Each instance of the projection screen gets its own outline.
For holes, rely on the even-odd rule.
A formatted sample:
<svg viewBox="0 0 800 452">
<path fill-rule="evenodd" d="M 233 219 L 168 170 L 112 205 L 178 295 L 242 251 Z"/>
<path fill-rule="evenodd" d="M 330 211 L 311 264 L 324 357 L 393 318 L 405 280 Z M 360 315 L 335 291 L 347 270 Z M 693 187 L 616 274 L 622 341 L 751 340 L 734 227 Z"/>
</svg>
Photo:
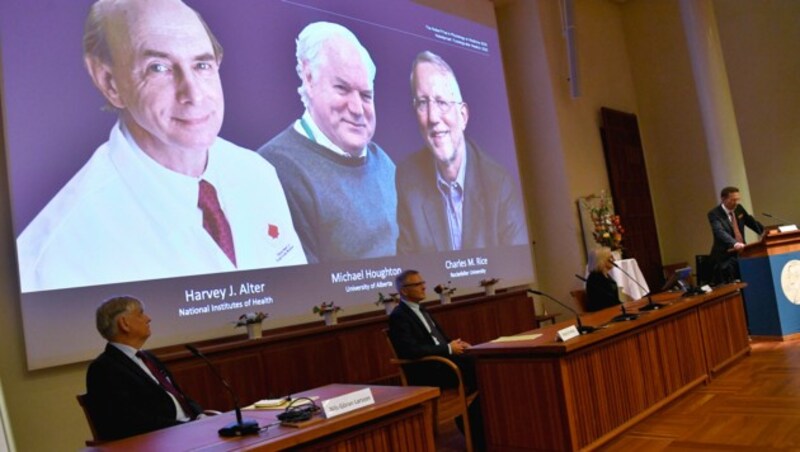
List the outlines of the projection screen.
<svg viewBox="0 0 800 452">
<path fill-rule="evenodd" d="M 242 312 L 263 311 L 270 314 L 264 328 L 316 320 L 310 310 L 321 302 L 333 301 L 348 313 L 380 309 L 372 304 L 380 293 L 394 292 L 393 279 L 404 268 L 420 270 L 430 286 L 448 282 L 462 293 L 479 291 L 480 280 L 501 277 L 500 287 L 531 282 L 533 269 L 500 51 L 491 5 L 486 5 L 487 16 L 476 22 L 410 1 L 302 0 L 192 0 L 185 2 L 200 14 L 225 50 L 219 72 L 224 98 L 224 117 L 218 139 L 247 151 L 241 172 L 226 173 L 224 183 L 235 187 L 236 199 L 223 199 L 223 210 L 240 203 L 245 218 L 278 215 L 261 211 L 263 205 L 290 206 L 292 218 L 266 222 L 261 233 L 280 243 L 264 250 L 239 244 L 239 217 L 230 217 L 240 263 L 259 253 L 272 254 L 273 264 L 229 266 L 205 262 L 220 258 L 219 249 L 211 258 L 199 251 L 192 235 L 181 230 L 188 217 L 201 216 L 194 205 L 173 208 L 171 185 L 159 185 L 159 176 L 170 169 L 155 167 L 149 178 L 127 179 L 128 165 L 157 166 L 143 155 L 137 162 L 113 159 L 89 165 L 109 142 L 132 137 L 113 133 L 119 115 L 109 110 L 83 64 L 82 30 L 92 1 L 4 0 L 0 6 L 0 37 L 5 138 L 13 221 L 21 279 L 20 298 L 29 370 L 92 359 L 101 350 L 103 341 L 94 328 L 94 310 L 104 299 L 125 293 L 142 299 L 153 322 L 148 348 L 243 333 L 231 324 Z M 301 177 L 261 158 L 256 151 L 283 133 L 296 133 L 305 110 L 298 91 L 301 81 L 296 70 L 296 38 L 306 25 L 320 21 L 336 23 L 351 31 L 368 52 L 376 68 L 372 93 L 374 127 L 365 161 L 382 151 L 384 175 L 368 188 L 352 193 L 336 185 L 340 173 L 326 170 L 307 183 L 331 183 L 314 189 L 322 194 L 343 193 L 312 207 L 294 204 L 310 202 L 300 194 L 289 195 Z M 413 203 L 398 214 L 393 199 L 404 199 L 395 181 L 412 180 L 406 191 L 429 183 L 411 176 L 435 174 L 433 160 L 417 168 L 403 163 L 428 152 L 426 134 L 453 131 L 420 125 L 417 111 L 438 109 L 435 99 L 417 109 L 410 87 L 411 62 L 425 50 L 446 60 L 457 78 L 463 103 L 451 103 L 450 108 L 469 113 L 462 120 L 464 137 L 481 154 L 468 154 L 467 165 L 491 167 L 497 184 L 471 182 L 471 173 L 464 174 L 462 242 L 472 233 L 479 238 L 454 251 L 447 232 L 424 235 L 428 204 Z M 397 249 L 404 222 L 418 228 L 413 239 L 436 244 L 416 249 Z M 377 236 L 385 248 L 358 252 L 377 217 L 389 226 Z M 263 182 L 252 175 L 277 174 L 284 192 Z M 311 236 L 321 248 L 338 252 L 310 254 Z M 431 211 L 445 219 L 447 213 L 441 203 Z M 505 217 L 515 218 L 511 226 L 501 224 Z M 95 197 L 73 209 L 86 195 Z M 305 258 L 281 260 L 290 253 Z M 314 213 L 299 219 L 302 208 Z M 129 188 L 138 198 L 120 194 Z M 291 242 L 293 229 L 299 242 Z M 377 204 L 372 199 L 391 200 Z"/>
</svg>

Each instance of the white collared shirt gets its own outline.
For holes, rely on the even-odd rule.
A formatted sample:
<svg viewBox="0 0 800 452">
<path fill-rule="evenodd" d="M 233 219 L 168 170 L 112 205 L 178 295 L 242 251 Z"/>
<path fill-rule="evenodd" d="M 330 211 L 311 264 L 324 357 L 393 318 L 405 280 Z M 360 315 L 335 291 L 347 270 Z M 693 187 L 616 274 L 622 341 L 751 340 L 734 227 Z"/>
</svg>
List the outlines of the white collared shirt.
<svg viewBox="0 0 800 452">
<path fill-rule="evenodd" d="M 233 271 L 299 265 L 307 263 L 300 241 L 295 231 L 286 198 L 274 167 L 257 153 L 237 146 L 218 137 L 208 150 L 206 168 L 202 177 L 215 186 L 220 204 L 231 227 L 237 262 L 236 267 L 203 227 L 201 210 L 197 207 L 199 178 L 184 175 L 165 168 L 142 151 L 118 123 L 111 130 L 108 142 L 101 145 L 84 165 L 24 230 L 17 240 L 22 291 L 26 292 Z"/>
<path fill-rule="evenodd" d="M 301 119 L 296 120 L 293 127 L 300 134 L 322 146 L 338 155 L 350 158 L 365 158 L 367 153 L 366 145 L 356 157 L 343 150 L 332 142 L 319 128 L 307 110 L 306 110 Z M 313 136 L 309 136 L 303 126 L 303 120 L 311 130 Z"/>
</svg>

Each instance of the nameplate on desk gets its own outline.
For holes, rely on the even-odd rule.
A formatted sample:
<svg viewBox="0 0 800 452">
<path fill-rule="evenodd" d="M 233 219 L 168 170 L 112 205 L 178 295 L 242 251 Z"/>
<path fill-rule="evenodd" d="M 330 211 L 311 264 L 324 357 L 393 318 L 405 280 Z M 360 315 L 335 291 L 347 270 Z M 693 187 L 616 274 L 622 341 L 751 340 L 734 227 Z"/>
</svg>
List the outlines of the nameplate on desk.
<svg viewBox="0 0 800 452">
<path fill-rule="evenodd" d="M 779 226 L 778 229 L 781 233 L 796 231 L 798 230 L 798 227 L 794 224 L 789 225 Z"/>
<path fill-rule="evenodd" d="M 557 336 L 558 340 L 562 341 L 566 341 L 575 337 L 580 336 L 580 334 L 576 326 L 572 324 L 572 326 L 562 329 L 557 332 Z"/>
<path fill-rule="evenodd" d="M 322 408 L 326 418 L 331 418 L 357 409 L 363 407 L 376 404 L 370 388 L 366 388 L 322 401 Z"/>
</svg>

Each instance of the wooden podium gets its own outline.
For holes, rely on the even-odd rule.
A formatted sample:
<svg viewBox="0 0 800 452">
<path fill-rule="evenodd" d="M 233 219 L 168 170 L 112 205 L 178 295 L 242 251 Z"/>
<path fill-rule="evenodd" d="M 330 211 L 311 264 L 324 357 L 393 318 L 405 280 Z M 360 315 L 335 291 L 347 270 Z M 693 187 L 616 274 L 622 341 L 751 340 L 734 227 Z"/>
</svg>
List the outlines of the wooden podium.
<svg viewBox="0 0 800 452">
<path fill-rule="evenodd" d="M 739 264 L 742 280 L 747 283 L 744 295 L 750 335 L 755 338 L 778 340 L 786 340 L 800 332 L 800 231 L 782 232 L 775 230 L 769 230 L 762 240 L 746 246 L 739 256 Z"/>
</svg>

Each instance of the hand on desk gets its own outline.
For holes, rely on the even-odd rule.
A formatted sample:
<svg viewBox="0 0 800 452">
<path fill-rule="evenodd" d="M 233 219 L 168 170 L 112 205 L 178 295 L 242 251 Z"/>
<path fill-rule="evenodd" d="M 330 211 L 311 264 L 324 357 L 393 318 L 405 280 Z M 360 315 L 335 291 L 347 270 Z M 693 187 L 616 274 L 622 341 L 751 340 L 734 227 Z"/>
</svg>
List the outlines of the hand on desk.
<svg viewBox="0 0 800 452">
<path fill-rule="evenodd" d="M 470 344 L 460 339 L 456 339 L 451 341 L 449 345 L 453 355 L 458 355 L 463 354 L 465 350 L 472 346 Z"/>
</svg>

